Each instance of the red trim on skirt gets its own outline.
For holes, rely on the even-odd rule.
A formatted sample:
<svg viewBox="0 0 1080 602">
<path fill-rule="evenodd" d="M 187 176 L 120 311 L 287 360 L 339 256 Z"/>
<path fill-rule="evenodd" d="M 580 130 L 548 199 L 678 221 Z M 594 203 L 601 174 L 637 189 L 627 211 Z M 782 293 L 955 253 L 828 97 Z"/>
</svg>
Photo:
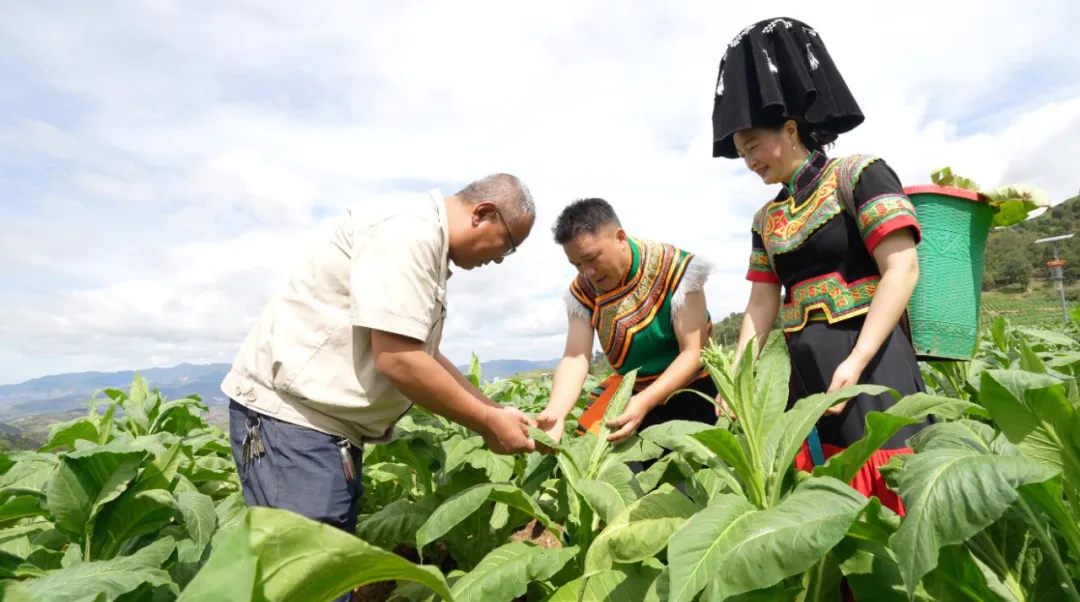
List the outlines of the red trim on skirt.
<svg viewBox="0 0 1080 602">
<path fill-rule="evenodd" d="M 877 468 L 887 463 L 893 455 L 910 454 L 914 451 L 906 447 L 902 448 L 875 451 L 849 484 L 857 491 L 868 497 L 875 496 L 886 506 L 901 516 L 906 516 L 903 504 L 898 495 L 887 487 L 885 480 Z M 808 444 L 804 441 L 800 450 L 795 459 L 795 466 L 800 470 L 812 472 L 813 464 Z M 830 444 L 822 443 L 823 456 L 827 459 L 844 449 Z"/>
</svg>

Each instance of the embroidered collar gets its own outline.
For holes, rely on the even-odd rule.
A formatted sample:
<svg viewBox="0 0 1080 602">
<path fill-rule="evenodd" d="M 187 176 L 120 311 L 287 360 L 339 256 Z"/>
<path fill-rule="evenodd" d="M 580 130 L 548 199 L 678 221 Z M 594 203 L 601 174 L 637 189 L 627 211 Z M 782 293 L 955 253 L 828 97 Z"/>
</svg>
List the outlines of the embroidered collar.
<svg viewBox="0 0 1080 602">
<path fill-rule="evenodd" d="M 794 173 L 791 177 L 790 181 L 785 185 L 783 193 L 786 195 L 797 195 L 802 192 L 810 185 L 815 183 L 817 177 L 820 173 L 829 163 L 829 159 L 825 154 L 818 151 L 813 151 Z"/>
</svg>

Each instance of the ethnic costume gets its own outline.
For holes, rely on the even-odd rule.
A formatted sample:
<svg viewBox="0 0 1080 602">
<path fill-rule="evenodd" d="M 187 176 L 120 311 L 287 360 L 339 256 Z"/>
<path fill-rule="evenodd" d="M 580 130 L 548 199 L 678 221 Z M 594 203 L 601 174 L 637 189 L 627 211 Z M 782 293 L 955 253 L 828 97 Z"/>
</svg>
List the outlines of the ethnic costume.
<svg viewBox="0 0 1080 602">
<path fill-rule="evenodd" d="M 856 343 L 881 275 L 871 252 L 887 234 L 909 227 L 918 243 L 920 232 L 913 208 L 893 170 L 879 158 L 861 156 L 833 159 L 814 151 L 776 198 L 757 211 L 752 228 L 752 250 L 747 280 L 782 284 L 785 292 L 780 318 L 792 363 L 789 406 L 809 395 L 826 391 L 837 367 L 849 356 Z M 889 395 L 873 396 L 861 395 L 851 400 L 839 415 L 823 416 L 816 426 L 823 456 L 812 458 L 813 449 L 806 442 L 795 464 L 805 471 L 864 437 L 866 413 L 885 410 L 896 402 Z M 926 390 L 913 348 L 899 323 L 861 374 L 860 383 L 889 386 L 905 396 Z M 887 488 L 877 468 L 899 453 L 912 453 L 904 442 L 925 426 L 926 422 L 903 428 L 880 448 L 858 474 L 851 486 L 867 496 L 873 495 L 900 514 L 904 509 L 897 495 Z M 857 220 L 847 212 L 837 196 L 837 184 L 841 163 L 848 162 L 854 181 L 853 189 Z"/>
<path fill-rule="evenodd" d="M 590 393 L 588 406 L 575 431 L 582 435 L 587 431 L 597 432 L 608 404 L 624 375 L 635 368 L 639 369 L 633 393 L 643 391 L 664 372 L 680 352 L 673 320 L 683 305 L 687 294 L 701 289 L 712 267 L 701 258 L 671 245 L 628 237 L 632 257 L 631 265 L 619 284 L 610 291 L 598 292 L 582 274 L 573 281 L 566 295 L 568 310 L 590 322 L 598 336 L 603 351 L 614 370 L 613 374 Z M 674 419 L 715 423 L 717 418 L 714 403 L 692 393 L 682 391 L 648 412 L 637 431 Z M 711 399 L 716 398 L 717 391 L 706 369 L 702 367 L 691 383 L 679 388 L 697 390 Z"/>
<path fill-rule="evenodd" d="M 820 151 L 812 153 L 776 197 L 757 212 L 752 230 L 752 251 L 747 279 L 784 285 L 784 303 L 780 317 L 792 362 L 789 405 L 807 395 L 826 392 L 836 369 L 854 348 L 881 275 L 871 252 L 888 233 L 909 227 L 918 243 L 921 234 L 914 210 L 893 170 L 879 158 L 860 156 L 831 160 Z M 816 30 L 795 19 L 779 18 L 760 21 L 744 29 L 730 42 L 720 63 L 713 109 L 714 157 L 738 158 L 733 136 L 739 131 L 759 127 L 777 127 L 788 119 L 798 119 L 807 147 L 818 148 L 822 141 L 858 127 L 865 118 Z M 885 410 L 894 403 L 892 396 L 860 396 L 850 400 L 841 414 L 823 417 L 795 463 L 805 471 L 863 437 L 867 412 Z M 897 325 L 862 373 L 860 383 L 890 386 L 905 395 L 925 390 L 914 350 L 902 326 Z M 875 496 L 895 511 L 903 514 L 903 506 L 876 469 L 892 455 L 911 451 L 904 442 L 926 424 L 909 426 L 892 437 L 869 461 L 850 485 L 867 496 Z M 855 217 L 838 196 L 838 174 L 842 162 L 852 185 Z"/>
</svg>

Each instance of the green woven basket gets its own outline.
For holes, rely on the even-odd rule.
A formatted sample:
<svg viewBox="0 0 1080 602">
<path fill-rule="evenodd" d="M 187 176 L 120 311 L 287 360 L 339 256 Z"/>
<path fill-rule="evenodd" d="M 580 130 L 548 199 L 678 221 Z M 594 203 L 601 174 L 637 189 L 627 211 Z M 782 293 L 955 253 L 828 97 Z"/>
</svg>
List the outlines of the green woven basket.
<svg viewBox="0 0 1080 602">
<path fill-rule="evenodd" d="M 978 334 L 985 246 L 995 211 L 978 192 L 957 188 L 933 185 L 907 186 L 904 191 L 914 204 L 923 239 L 917 247 L 920 277 L 909 303 L 911 330 L 917 357 L 921 360 L 971 360 L 974 354 Z"/>
</svg>

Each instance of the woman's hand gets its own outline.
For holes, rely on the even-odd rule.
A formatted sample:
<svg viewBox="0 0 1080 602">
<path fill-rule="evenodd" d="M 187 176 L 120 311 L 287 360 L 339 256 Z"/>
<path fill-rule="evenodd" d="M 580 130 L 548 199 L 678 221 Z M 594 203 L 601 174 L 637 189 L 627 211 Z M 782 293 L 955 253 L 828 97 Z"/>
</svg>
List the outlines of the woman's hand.
<svg viewBox="0 0 1080 602">
<path fill-rule="evenodd" d="M 856 354 L 852 354 L 843 362 L 835 370 L 829 387 L 827 393 L 838 391 L 848 387 L 857 385 L 866 366 L 866 361 Z M 825 415 L 835 415 L 841 413 L 844 409 L 848 402 L 835 405 L 825 410 Z"/>
</svg>

